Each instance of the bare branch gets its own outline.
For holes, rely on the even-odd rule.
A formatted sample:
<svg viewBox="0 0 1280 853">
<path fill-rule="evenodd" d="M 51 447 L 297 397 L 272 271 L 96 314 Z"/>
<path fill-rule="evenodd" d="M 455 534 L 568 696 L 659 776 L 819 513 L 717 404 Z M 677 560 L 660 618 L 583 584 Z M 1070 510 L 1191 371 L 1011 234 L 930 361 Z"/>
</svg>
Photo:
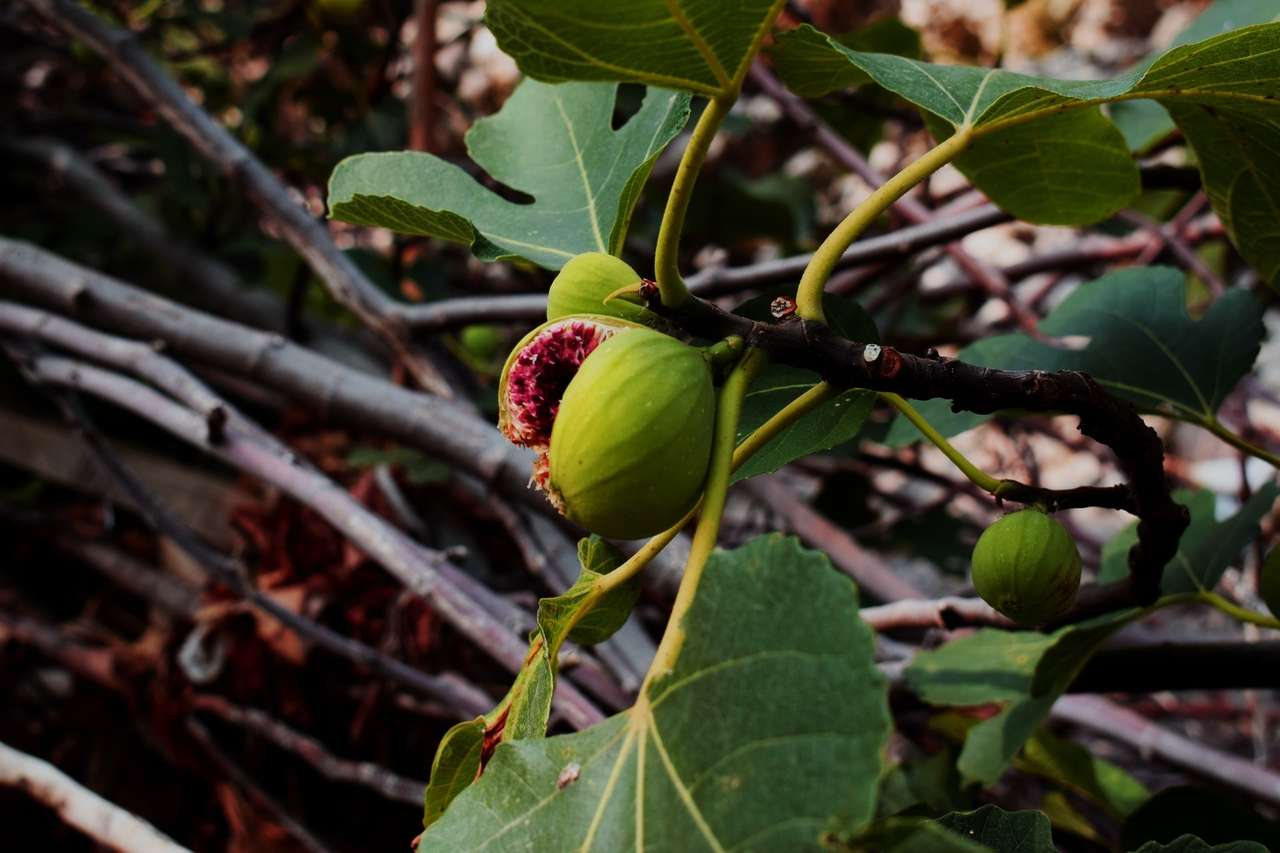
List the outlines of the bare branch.
<svg viewBox="0 0 1280 853">
<path fill-rule="evenodd" d="M 0 743 L 0 784 L 19 788 L 55 811 L 62 820 L 108 848 L 129 853 L 182 853 L 188 849 L 177 844 L 149 823 L 113 804 L 80 784 L 47 762 Z"/>
<path fill-rule="evenodd" d="M 1153 602 L 1158 595 L 1160 577 L 1189 521 L 1187 509 L 1174 501 L 1164 471 L 1164 450 L 1159 435 L 1141 419 L 1133 405 L 1112 396 L 1087 374 L 1074 371 L 1012 371 L 978 367 L 953 359 L 914 356 L 895 349 L 844 340 L 824 325 L 799 321 L 769 325 L 729 313 L 704 300 L 691 297 L 675 313 L 651 299 L 650 307 L 697 335 L 714 340 L 737 334 L 750 346 L 762 348 L 780 362 L 812 370 L 836 386 L 895 392 L 912 399 L 948 399 L 955 409 L 987 414 L 1007 408 L 1078 415 L 1080 432 L 1110 447 L 1128 482 L 1129 499 L 1117 503 L 1108 489 L 1107 506 L 1129 505 L 1139 518 L 1138 541 L 1129 553 L 1130 576 L 1126 581 L 1092 589 L 1082 596 L 1069 618 L 1071 622 L 1106 609 Z"/>
<path fill-rule="evenodd" d="M 378 431 L 426 451 L 531 506 L 550 509 L 539 493 L 527 487 L 532 455 L 506 441 L 493 426 L 457 404 L 405 390 L 374 376 L 341 365 L 275 335 L 248 328 L 177 304 L 72 263 L 29 244 L 0 238 L 0 291 L 79 317 L 95 326 L 141 339 L 165 341 L 169 351 L 192 361 L 251 379 L 280 391 L 319 416 Z"/>
<path fill-rule="evenodd" d="M 879 556 L 863 549 L 844 531 L 793 495 L 783 484 L 771 477 L 759 477 L 746 482 L 745 487 L 772 510 L 780 515 L 787 525 L 803 540 L 827 553 L 838 568 L 852 577 L 867 594 L 884 601 L 920 598 L 920 592 L 897 575 Z"/>
<path fill-rule="evenodd" d="M 1236 790 L 1242 791 L 1272 805 L 1280 805 L 1280 775 L 1252 763 L 1177 734 L 1156 724 L 1139 714 L 1098 696 L 1067 696 L 1059 699 L 1052 710 L 1052 717 L 1127 744 L 1145 756 L 1154 756 L 1199 775 L 1205 776 Z"/>
<path fill-rule="evenodd" d="M 978 208 L 858 241 L 845 252 L 837 268 L 842 269 L 897 259 L 915 252 L 1007 221 L 1011 218 L 993 205 L 985 205 Z M 545 318 L 546 295 L 538 293 L 480 297 L 462 297 L 403 307 L 402 312 L 407 323 L 418 333 L 481 322 L 513 322 L 536 323 Z M 686 283 L 696 295 L 708 298 L 797 279 L 812 257 L 811 253 L 736 267 L 712 267 L 687 277 Z"/>
<path fill-rule="evenodd" d="M 124 236 L 158 258 L 162 264 L 181 277 L 184 287 L 184 297 L 203 309 L 215 311 L 236 321 L 277 332 L 285 332 L 283 305 L 267 293 L 246 288 L 233 271 L 220 261 L 205 254 L 196 247 L 176 238 L 157 220 L 133 203 L 107 176 L 76 150 L 60 141 L 42 138 L 20 139 L 0 139 L 0 149 L 40 163 L 91 205 L 111 219 Z"/>
<path fill-rule="evenodd" d="M 514 673 L 523 667 L 528 645 L 444 575 L 447 558 L 418 544 L 351 499 L 350 495 L 312 467 L 301 463 L 292 453 L 258 443 L 229 425 L 214 445 L 207 442 L 202 418 L 139 383 L 95 367 L 59 357 L 33 356 L 23 366 L 39 382 L 74 388 L 107 399 L 158 425 L 184 441 L 266 481 L 317 511 L 410 589 L 427 599 L 438 613 Z M 455 681 L 422 674 L 397 662 L 395 667 L 410 671 L 422 687 L 470 713 L 487 711 L 490 703 L 480 695 L 461 696 Z M 562 684 L 556 698 L 557 706 L 576 727 L 585 727 L 604 718 L 571 684 Z M 179 538 L 178 542 L 203 562 L 211 559 L 209 549 Z M 167 514 L 151 500 L 148 514 L 154 520 Z M 233 577 L 239 573 L 220 567 L 221 574 Z M 333 642 L 354 643 L 334 633 Z"/>
<path fill-rule="evenodd" d="M 189 98 L 178 84 L 144 51 L 130 32 L 112 26 L 71 0 L 24 0 L 26 4 L 68 35 L 83 41 L 125 78 L 141 98 L 154 108 L 205 157 L 215 164 L 250 196 L 318 275 L 336 300 L 350 310 L 413 368 L 416 377 L 428 390 L 449 397 L 448 386 L 426 359 L 411 351 L 396 305 L 376 287 L 336 245 L 325 227 L 292 198 L 286 186 L 248 149 Z"/>
</svg>

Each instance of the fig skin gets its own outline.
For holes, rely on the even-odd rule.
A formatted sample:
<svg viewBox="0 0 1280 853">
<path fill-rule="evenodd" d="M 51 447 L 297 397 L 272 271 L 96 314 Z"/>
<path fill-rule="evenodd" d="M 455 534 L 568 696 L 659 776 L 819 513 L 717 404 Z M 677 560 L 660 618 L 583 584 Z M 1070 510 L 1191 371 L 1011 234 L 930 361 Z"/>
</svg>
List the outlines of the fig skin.
<svg viewBox="0 0 1280 853">
<path fill-rule="evenodd" d="M 602 343 L 585 359 L 563 395 L 550 442 L 549 490 L 556 494 L 566 516 L 596 534 L 619 539 L 636 539 L 657 534 L 678 522 L 697 503 L 709 463 L 716 405 L 710 364 L 703 352 L 667 335 L 645 328 L 621 329 Z"/>
<path fill-rule="evenodd" d="M 603 301 L 621 289 L 639 285 L 642 279 L 629 265 L 615 256 L 599 252 L 591 252 L 576 255 L 562 268 L 553 281 L 548 293 L 547 317 L 549 321 L 575 315 L 600 315 L 614 317 L 648 326 L 657 325 L 660 321 L 658 317 L 642 305 L 635 294 L 620 294 L 607 302 Z"/>
<path fill-rule="evenodd" d="M 995 522 L 983 532 L 974 548 L 971 565 L 972 579 L 979 596 L 995 609 L 1019 625 L 1030 627 L 1042 626 L 1064 615 L 1074 602 L 1081 580 L 1081 560 L 1074 540 L 1062 525 L 1039 509 L 1029 508 L 1008 515 Z"/>
<path fill-rule="evenodd" d="M 1259 572 L 1259 594 L 1273 615 L 1280 619 L 1280 544 L 1271 549 Z"/>
</svg>

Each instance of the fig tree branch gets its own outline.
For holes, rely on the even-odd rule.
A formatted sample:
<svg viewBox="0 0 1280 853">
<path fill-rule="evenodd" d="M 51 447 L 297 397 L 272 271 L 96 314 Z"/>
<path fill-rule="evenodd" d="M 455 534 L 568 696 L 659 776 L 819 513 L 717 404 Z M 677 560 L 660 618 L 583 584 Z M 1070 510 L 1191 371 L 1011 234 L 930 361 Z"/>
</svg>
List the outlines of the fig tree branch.
<svg viewBox="0 0 1280 853">
<path fill-rule="evenodd" d="M 1007 371 L 973 366 L 954 359 L 915 356 L 890 347 L 844 340 L 824 325 L 800 320 L 769 325 L 732 314 L 706 301 L 693 297 L 674 313 L 652 299 L 649 306 L 693 334 L 715 340 L 735 334 L 780 362 L 812 370 L 837 388 L 866 388 L 914 399 L 950 399 L 955 410 L 987 414 L 1006 409 L 1073 414 L 1080 418 L 1079 431 L 1112 449 L 1127 482 L 1128 495 L 1123 503 L 1139 517 L 1138 541 L 1129 554 L 1130 577 L 1123 587 L 1114 587 L 1118 600 L 1147 605 L 1157 599 L 1163 566 L 1174 556 L 1180 536 L 1188 523 L 1187 509 L 1173 501 L 1163 469 L 1164 447 L 1157 433 L 1144 423 L 1133 406 L 1110 395 L 1087 374 L 1071 371 Z"/>
</svg>

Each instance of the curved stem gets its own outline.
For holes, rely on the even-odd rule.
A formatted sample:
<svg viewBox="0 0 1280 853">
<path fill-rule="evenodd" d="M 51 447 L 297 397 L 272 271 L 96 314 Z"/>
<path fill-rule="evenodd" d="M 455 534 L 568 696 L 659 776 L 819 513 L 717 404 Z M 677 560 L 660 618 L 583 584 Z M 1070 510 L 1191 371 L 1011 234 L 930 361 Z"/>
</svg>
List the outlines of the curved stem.
<svg viewBox="0 0 1280 853">
<path fill-rule="evenodd" d="M 735 471 L 770 441 L 800 418 L 831 397 L 835 389 L 826 382 L 821 382 L 807 390 L 776 413 L 748 436 L 734 449 L 731 470 Z M 677 523 L 667 530 L 654 536 L 620 566 L 597 581 L 596 590 L 600 596 L 623 584 L 641 570 L 696 516 L 702 504 L 701 500 Z"/>
<path fill-rule="evenodd" d="M 1226 443 L 1248 455 L 1261 459 L 1276 468 L 1280 470 L 1280 454 L 1276 454 L 1252 444 L 1226 427 L 1216 417 L 1205 421 L 1195 421 Z"/>
<path fill-rule="evenodd" d="M 973 135 L 973 128 L 964 124 L 950 137 L 907 166 L 878 188 L 849 214 L 828 236 L 814 254 L 803 274 L 797 290 L 797 313 L 805 320 L 826 322 L 821 300 L 825 284 L 849 246 L 887 209 L 905 193 L 955 157 L 967 146 Z"/>
<path fill-rule="evenodd" d="M 646 685 L 672 669 L 685 637 L 684 620 L 693 602 L 707 562 L 715 546 L 726 501 L 733 461 L 738 423 L 747 386 L 753 377 L 766 364 L 767 356 L 759 351 L 750 351 L 725 382 L 718 403 L 712 456 L 699 519 L 684 572 L 668 623 L 645 680 Z M 642 685 L 641 696 L 646 691 Z"/>
<path fill-rule="evenodd" d="M 1196 594 L 1198 599 L 1239 621 L 1273 629 L 1280 630 L 1280 620 L 1238 605 L 1219 594 L 1212 591 L 1202 591 Z"/>
<path fill-rule="evenodd" d="M 689 297 L 689 292 L 678 271 L 678 247 L 688 206 L 697 177 L 713 139 L 736 98 L 736 91 L 733 95 L 725 94 L 717 95 L 709 100 L 692 133 L 679 164 L 667 201 L 661 223 L 655 251 L 655 276 L 662 304 L 668 307 L 677 307 Z"/>
<path fill-rule="evenodd" d="M 891 405 L 905 417 L 932 443 L 974 484 L 993 495 L 998 495 L 1002 482 L 984 472 L 971 462 L 957 449 L 905 399 L 894 393 L 882 392 L 879 396 Z"/>
<path fill-rule="evenodd" d="M 836 389 L 827 382 L 820 382 L 807 390 L 780 410 L 743 440 L 734 451 L 733 462 L 733 471 L 737 469 L 774 438 L 800 418 L 827 400 L 834 394 Z"/>
</svg>

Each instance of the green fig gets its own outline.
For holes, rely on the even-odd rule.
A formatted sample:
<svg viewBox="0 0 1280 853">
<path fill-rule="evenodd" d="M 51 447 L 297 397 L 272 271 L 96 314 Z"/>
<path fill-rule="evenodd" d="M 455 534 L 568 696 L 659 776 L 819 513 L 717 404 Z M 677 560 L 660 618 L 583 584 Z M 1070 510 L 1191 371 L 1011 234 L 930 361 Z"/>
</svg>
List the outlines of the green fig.
<svg viewBox="0 0 1280 853">
<path fill-rule="evenodd" d="M 523 339 L 509 358 L 499 386 L 499 427 L 510 440 L 538 451 L 531 480 L 567 518 L 602 536 L 633 539 L 656 534 L 678 522 L 697 502 L 709 463 L 715 406 L 711 364 L 705 352 L 664 334 L 614 317 L 578 315 L 548 322 Z"/>
<path fill-rule="evenodd" d="M 1065 614 L 1073 603 L 1081 581 L 1081 559 L 1074 541 L 1062 525 L 1039 509 L 1029 508 L 1008 515 L 994 523 L 982 533 L 973 551 L 971 566 L 973 583 L 980 597 L 998 611 L 1019 625 L 1034 627 L 1049 623 Z"/>
<path fill-rule="evenodd" d="M 576 255 L 562 268 L 553 281 L 548 293 L 547 318 L 553 320 L 575 315 L 600 315 L 616 317 L 649 326 L 658 325 L 660 319 L 643 305 L 638 293 L 642 279 L 629 265 L 615 256 L 599 252 L 591 252 Z"/>
<path fill-rule="evenodd" d="M 1260 569 L 1259 578 L 1259 594 L 1273 615 L 1280 619 L 1280 544 L 1271 550 Z"/>
</svg>

